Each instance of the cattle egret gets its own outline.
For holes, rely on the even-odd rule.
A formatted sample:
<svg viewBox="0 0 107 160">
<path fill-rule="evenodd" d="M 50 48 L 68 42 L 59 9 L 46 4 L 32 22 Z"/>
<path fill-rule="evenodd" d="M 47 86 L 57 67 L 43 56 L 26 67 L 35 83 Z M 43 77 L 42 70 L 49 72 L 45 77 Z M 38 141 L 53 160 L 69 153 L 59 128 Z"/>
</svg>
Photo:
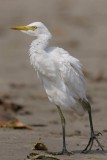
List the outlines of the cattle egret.
<svg viewBox="0 0 107 160">
<path fill-rule="evenodd" d="M 64 108 L 70 107 L 77 111 L 77 112 L 81 114 L 85 109 L 88 112 L 90 125 L 90 138 L 88 143 L 84 150 L 83 149 L 82 153 L 88 153 L 92 148 L 94 140 L 97 142 L 102 151 L 104 151 L 103 148 L 97 138 L 97 137 L 101 133 L 95 134 L 92 121 L 91 108 L 90 104 L 86 96 L 85 83 L 84 77 L 79 60 L 70 55 L 68 52 L 61 48 L 57 47 L 48 47 L 48 43 L 52 36 L 51 34 L 44 24 L 40 22 L 34 22 L 26 26 L 17 26 L 10 29 L 19 30 L 31 36 L 37 37 L 36 38 L 36 39 L 32 41 L 30 48 L 29 57 L 30 55 L 30 61 L 36 71 L 39 78 L 43 85 L 48 97 L 51 102 L 55 104 L 58 110 L 61 120 L 63 139 L 63 146 L 62 151 L 57 153 L 58 154 L 69 154 L 69 153 L 66 147 L 65 130 L 65 119 L 63 114 L 61 110 L 62 107 L 66 107 Z"/>
</svg>

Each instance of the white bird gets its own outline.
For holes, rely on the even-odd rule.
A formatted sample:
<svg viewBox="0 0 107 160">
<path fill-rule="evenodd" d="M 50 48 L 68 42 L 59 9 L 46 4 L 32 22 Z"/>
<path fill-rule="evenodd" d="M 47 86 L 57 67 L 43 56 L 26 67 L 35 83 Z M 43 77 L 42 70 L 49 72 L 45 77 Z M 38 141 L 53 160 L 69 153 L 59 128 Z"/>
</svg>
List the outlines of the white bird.
<svg viewBox="0 0 107 160">
<path fill-rule="evenodd" d="M 63 146 L 62 151 L 57 153 L 58 154 L 69 154 L 69 153 L 66 147 L 65 134 L 65 119 L 63 114 L 61 110 L 62 107 L 70 107 L 72 108 L 81 114 L 84 110 L 87 110 L 88 112 L 91 132 L 89 141 L 82 153 L 86 153 L 90 151 L 92 148 L 94 139 L 97 142 L 99 147 L 104 151 L 100 143 L 97 138 L 97 136 L 101 133 L 95 134 L 93 127 L 91 112 L 91 107 L 88 101 L 86 96 L 85 83 L 84 77 L 79 60 L 70 55 L 68 52 L 61 48 L 57 47 L 48 47 L 48 43 L 52 36 L 51 34 L 44 24 L 40 22 L 34 22 L 26 26 L 20 26 L 14 27 L 11 29 L 19 30 L 31 36 L 37 37 L 36 38 L 36 40 L 33 40 L 30 47 L 30 51 L 29 53 L 30 57 L 30 61 L 34 68 L 37 72 L 38 76 L 44 87 L 48 97 L 51 102 L 55 104 L 58 109 L 61 120 L 63 137 Z"/>
</svg>

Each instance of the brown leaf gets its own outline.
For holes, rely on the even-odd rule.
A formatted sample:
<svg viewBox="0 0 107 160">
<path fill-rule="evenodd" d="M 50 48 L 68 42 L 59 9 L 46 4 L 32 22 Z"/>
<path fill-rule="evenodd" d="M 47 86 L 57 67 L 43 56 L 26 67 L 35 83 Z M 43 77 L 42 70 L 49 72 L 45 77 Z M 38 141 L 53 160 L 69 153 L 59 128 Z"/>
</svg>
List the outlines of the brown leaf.
<svg viewBox="0 0 107 160">
<path fill-rule="evenodd" d="M 9 121 L 5 122 L 7 121 L 2 122 L 4 121 L 0 122 L 0 127 L 3 128 L 8 128 L 21 129 L 27 129 L 32 130 L 32 127 L 29 126 L 24 124 L 25 123 L 23 123 L 19 121 Z"/>
<path fill-rule="evenodd" d="M 24 106 L 21 105 L 13 102 L 8 102 L 4 99 L 0 97 L 0 105 L 2 105 L 5 110 L 9 109 L 13 111 L 14 112 L 18 112 L 23 109 Z"/>
</svg>

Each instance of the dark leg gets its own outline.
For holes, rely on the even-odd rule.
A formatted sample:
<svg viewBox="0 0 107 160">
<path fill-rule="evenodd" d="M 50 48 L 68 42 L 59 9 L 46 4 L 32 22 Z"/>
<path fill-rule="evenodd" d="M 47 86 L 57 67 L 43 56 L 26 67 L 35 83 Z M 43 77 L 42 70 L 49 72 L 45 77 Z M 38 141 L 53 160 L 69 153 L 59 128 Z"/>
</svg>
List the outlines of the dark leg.
<svg viewBox="0 0 107 160">
<path fill-rule="evenodd" d="M 86 147 L 82 152 L 83 153 L 89 153 L 87 152 L 91 151 L 91 148 L 92 150 L 94 140 L 95 140 L 102 151 L 104 151 L 104 150 L 99 141 L 97 137 L 102 133 L 99 133 L 95 134 L 94 131 L 92 119 L 91 111 L 91 107 L 89 103 L 85 101 L 83 103 L 82 101 L 83 107 L 87 107 L 88 111 L 90 125 L 91 135 L 88 143 Z"/>
<path fill-rule="evenodd" d="M 63 139 L 63 147 L 61 152 L 51 153 L 53 154 L 60 155 L 65 154 L 69 154 L 67 155 L 74 154 L 72 152 L 68 152 L 66 148 L 65 134 L 65 119 L 62 112 L 60 107 L 58 105 L 57 107 L 61 120 L 62 129 Z"/>
</svg>

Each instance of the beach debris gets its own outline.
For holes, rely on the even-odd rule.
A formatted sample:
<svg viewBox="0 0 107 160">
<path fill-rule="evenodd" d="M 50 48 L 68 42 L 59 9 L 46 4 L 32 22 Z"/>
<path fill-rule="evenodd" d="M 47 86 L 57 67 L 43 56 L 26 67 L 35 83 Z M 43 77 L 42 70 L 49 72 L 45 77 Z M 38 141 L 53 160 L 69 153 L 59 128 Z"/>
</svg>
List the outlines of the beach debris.
<svg viewBox="0 0 107 160">
<path fill-rule="evenodd" d="M 27 125 L 26 125 L 23 123 L 19 121 L 0 121 L 0 128 L 7 128 L 20 129 L 26 129 L 33 130 L 33 128 Z"/>
<path fill-rule="evenodd" d="M 39 139 L 35 144 L 34 142 L 32 150 L 37 150 L 48 151 L 48 149 L 44 143 L 40 142 L 41 138 L 39 138 Z"/>
<path fill-rule="evenodd" d="M 43 160 L 61 160 L 55 156 L 47 154 L 35 153 L 30 153 L 27 157 L 27 159 L 25 160 L 34 160 L 38 159 Z"/>
<path fill-rule="evenodd" d="M 2 105 L 2 109 L 3 107 L 5 111 L 9 110 L 15 113 L 15 114 L 26 115 L 31 115 L 32 114 L 29 110 L 25 110 L 25 106 L 17 103 L 15 102 L 13 102 L 9 100 L 4 98 L 5 97 L 0 97 L 0 108 Z"/>
<path fill-rule="evenodd" d="M 4 109 L 5 107 L 5 110 L 9 110 L 7 109 L 11 110 L 16 113 L 20 111 L 21 109 L 22 111 L 24 106 L 21 105 L 13 102 L 9 102 L 4 99 L 5 98 L 0 98 L 0 107 L 1 105 Z"/>
<path fill-rule="evenodd" d="M 7 102 L 1 98 L 0 99 L 0 128 L 7 128 L 22 129 L 27 129 L 32 130 L 32 127 L 29 126 L 24 124 L 25 123 L 20 122 L 16 117 L 16 114 L 15 113 L 22 109 L 22 106 L 16 104 L 12 102 Z"/>
</svg>

